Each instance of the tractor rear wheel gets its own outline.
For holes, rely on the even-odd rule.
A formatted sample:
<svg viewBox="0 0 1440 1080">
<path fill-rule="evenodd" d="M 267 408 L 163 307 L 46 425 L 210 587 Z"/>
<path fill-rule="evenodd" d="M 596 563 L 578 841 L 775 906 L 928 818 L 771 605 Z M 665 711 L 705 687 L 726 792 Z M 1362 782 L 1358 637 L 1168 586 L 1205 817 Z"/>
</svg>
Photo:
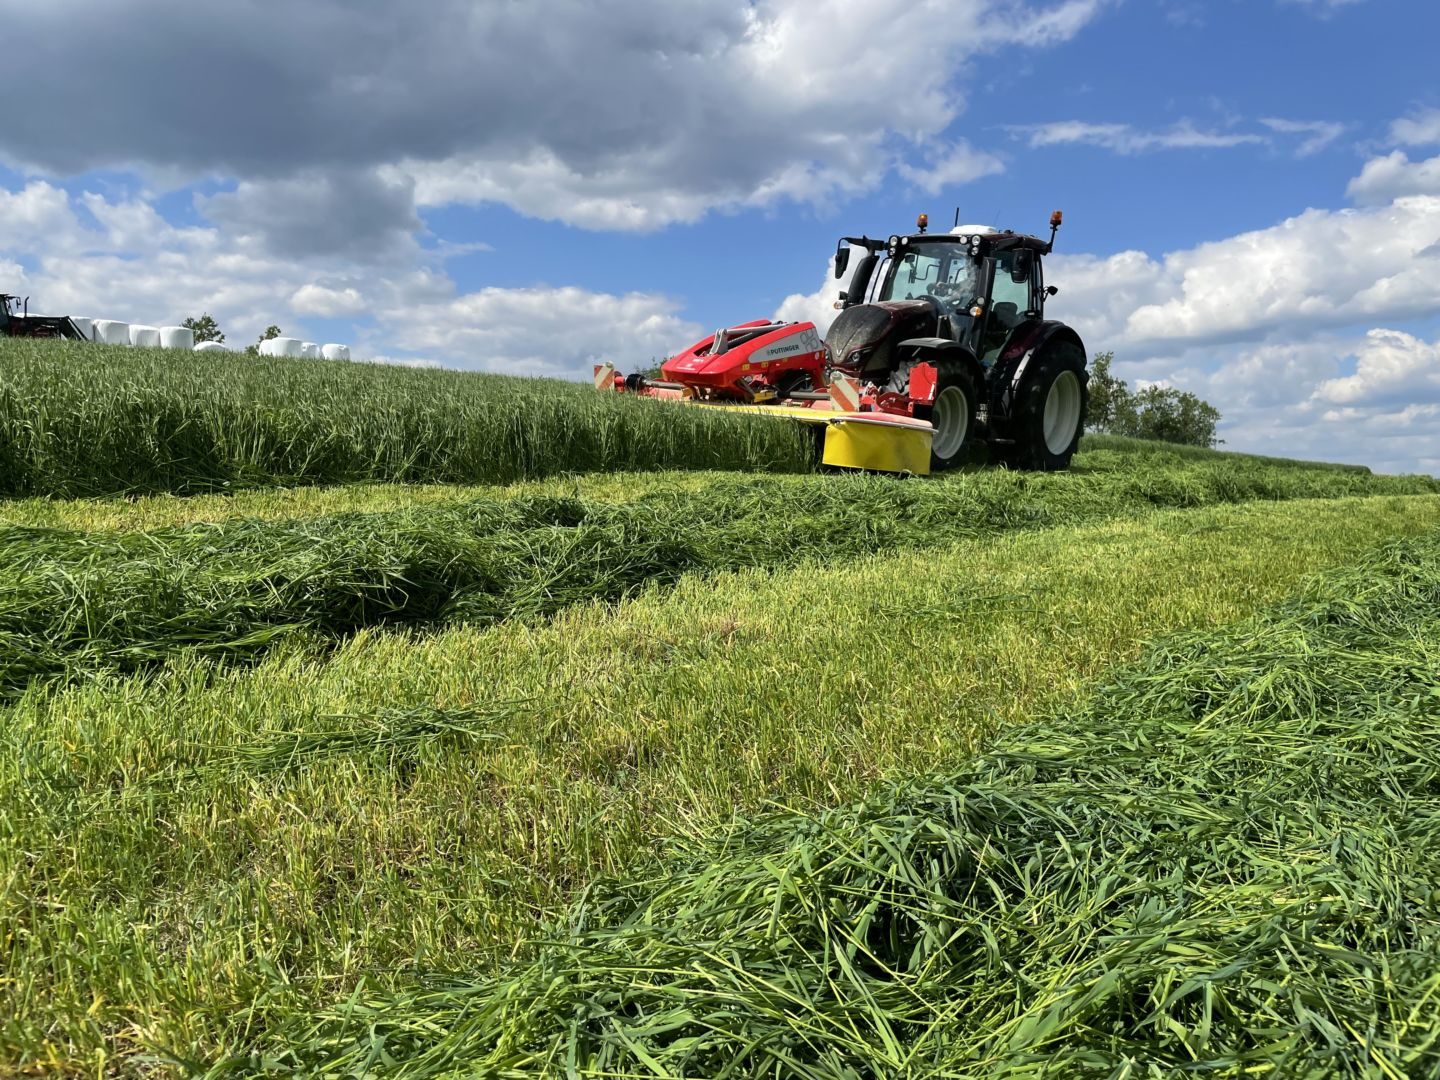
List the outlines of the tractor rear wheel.
<svg viewBox="0 0 1440 1080">
<path fill-rule="evenodd" d="M 932 362 L 937 370 L 935 399 L 931 405 L 914 407 L 914 416 L 928 421 L 936 428 L 932 443 L 931 471 L 941 471 L 963 464 L 976 440 L 978 389 L 970 370 L 961 362 L 943 359 Z M 908 393 L 910 373 L 919 360 L 901 362 L 888 382 L 885 389 L 898 393 Z"/>
<path fill-rule="evenodd" d="M 1012 405 L 1009 433 L 1014 443 L 998 448 L 1000 459 L 1012 467 L 1040 471 L 1058 471 L 1068 468 L 1081 438 L 1088 402 L 1088 378 L 1083 350 L 1072 342 L 1061 341 L 1042 348 L 1032 359 Z"/>
</svg>

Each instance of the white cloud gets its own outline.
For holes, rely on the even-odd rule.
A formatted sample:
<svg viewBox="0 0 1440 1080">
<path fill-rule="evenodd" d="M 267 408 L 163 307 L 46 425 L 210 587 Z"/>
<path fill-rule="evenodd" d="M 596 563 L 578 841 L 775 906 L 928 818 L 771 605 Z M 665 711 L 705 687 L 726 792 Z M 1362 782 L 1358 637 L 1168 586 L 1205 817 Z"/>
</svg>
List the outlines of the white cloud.
<svg viewBox="0 0 1440 1080">
<path fill-rule="evenodd" d="M 1120 340 L 1146 348 L 1166 342 L 1217 342 L 1250 338 L 1279 330 L 1304 333 L 1363 322 L 1423 317 L 1434 312 L 1436 280 L 1440 265 L 1440 197 L 1413 196 L 1383 207 L 1336 211 L 1308 210 L 1275 226 L 1166 255 L 1161 261 L 1130 251 L 1101 260 L 1057 255 L 1049 278 L 1063 288 L 1055 309 L 1073 313 L 1099 340 Z"/>
<path fill-rule="evenodd" d="M 1022 138 L 1030 148 L 1075 145 L 1093 146 L 1124 155 L 1133 155 L 1168 150 L 1199 150 L 1228 149 L 1246 146 L 1274 146 L 1277 136 L 1298 138 L 1294 151 L 1297 157 L 1311 156 L 1331 146 L 1346 131 L 1346 125 L 1335 121 L 1297 120 L 1268 116 L 1258 122 L 1265 132 L 1236 130 L 1233 126 L 1219 130 L 1200 129 L 1188 118 L 1164 129 L 1144 130 L 1127 123 L 1069 120 L 1029 125 L 1016 125 L 1008 128 L 1012 135 Z"/>
<path fill-rule="evenodd" d="M 1188 119 L 1161 131 L 1144 131 L 1123 123 L 1094 123 L 1071 120 L 1032 125 L 1013 126 L 1010 131 L 1023 137 L 1031 148 L 1081 144 L 1094 146 L 1127 155 L 1169 149 L 1220 149 L 1248 145 L 1264 145 L 1268 140 L 1261 134 L 1199 130 Z"/>
<path fill-rule="evenodd" d="M 1342 405 L 1369 404 L 1425 403 L 1432 408 L 1440 399 L 1440 343 L 1427 343 L 1410 334 L 1392 330 L 1377 329 L 1370 331 L 1363 346 L 1358 349 L 1354 374 L 1323 381 L 1313 395 L 1318 400 Z"/>
<path fill-rule="evenodd" d="M 998 174 L 1004 171 L 1004 163 L 996 156 L 976 149 L 964 140 L 959 140 L 940 151 L 926 155 L 926 165 L 919 166 L 903 161 L 896 167 L 900 175 L 928 194 L 936 194 L 946 187 L 968 183 L 986 176 Z"/>
<path fill-rule="evenodd" d="M 680 317 L 676 300 L 647 293 L 603 294 L 572 287 L 511 289 L 489 288 L 441 301 L 380 312 L 380 322 L 398 348 L 442 359 L 447 365 L 489 371 L 570 378 L 589 377 L 592 364 L 610 361 L 626 373 L 667 356 L 703 335 L 699 326 Z"/>
<path fill-rule="evenodd" d="M 310 337 L 303 319 L 372 315 L 377 323 L 354 343 L 356 358 L 419 366 L 445 366 L 580 378 L 596 360 L 613 360 L 628 369 L 669 353 L 700 336 L 699 328 L 678 315 L 678 301 L 650 294 L 613 295 L 566 287 L 491 288 L 460 296 L 443 270 L 400 252 L 381 263 L 352 264 L 342 258 L 295 260 L 277 257 L 218 227 L 171 227 L 143 199 L 112 201 L 92 192 L 72 200 L 48 184 L 36 183 L 16 195 L 0 192 L 0 273 L 5 281 L 23 280 L 36 312 L 83 315 L 163 325 L 206 311 L 216 316 L 232 345 L 244 345 L 273 321 L 291 333 Z M 9 255 L 35 259 L 36 268 L 26 277 Z"/>
<path fill-rule="evenodd" d="M 1325 149 L 1335 142 L 1346 130 L 1346 124 L 1329 121 L 1300 121 L 1274 117 L 1261 119 L 1261 124 L 1278 134 L 1304 136 L 1295 152 L 1297 157 L 1308 157 Z"/>
<path fill-rule="evenodd" d="M 1420 111 L 1411 116 L 1395 120 L 1391 126 L 1391 137 L 1394 142 L 1402 145 L 1421 146 L 1440 144 L 1440 109 L 1434 108 Z"/>
<path fill-rule="evenodd" d="M 367 303 L 359 291 L 352 287 L 337 289 L 309 282 L 295 291 L 289 299 L 289 307 L 298 314 L 331 317 L 361 314 L 367 309 Z"/>
<path fill-rule="evenodd" d="M 1414 162 L 1402 151 L 1397 150 L 1386 156 L 1370 160 L 1364 166 L 1360 175 L 1350 182 L 1347 192 L 1352 199 L 1361 205 L 1384 205 L 1404 196 L 1417 195 L 1440 195 L 1440 157 Z"/>
</svg>

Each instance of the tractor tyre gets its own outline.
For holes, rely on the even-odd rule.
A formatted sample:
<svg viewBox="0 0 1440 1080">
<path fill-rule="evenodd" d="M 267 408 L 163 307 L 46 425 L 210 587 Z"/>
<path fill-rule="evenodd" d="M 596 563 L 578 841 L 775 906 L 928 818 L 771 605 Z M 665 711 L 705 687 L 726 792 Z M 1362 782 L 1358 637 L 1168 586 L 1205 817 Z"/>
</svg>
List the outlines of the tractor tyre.
<svg viewBox="0 0 1440 1080">
<path fill-rule="evenodd" d="M 967 460 L 977 440 L 977 411 L 979 391 L 973 376 L 963 362 L 943 359 L 932 362 L 937 370 L 935 401 L 931 405 L 914 407 L 914 416 L 928 421 L 936 428 L 932 443 L 931 470 L 937 472 L 959 466 Z M 911 370 L 919 360 L 901 362 L 887 383 L 886 390 L 898 393 L 908 393 Z"/>
<path fill-rule="evenodd" d="M 1072 342 L 1062 341 L 1043 348 L 1032 358 L 1022 384 L 1013 401 L 1008 429 L 1013 443 L 995 447 L 1001 461 L 1012 468 L 1040 471 L 1060 471 L 1068 468 L 1081 438 L 1088 404 L 1088 378 L 1083 350 Z"/>
</svg>

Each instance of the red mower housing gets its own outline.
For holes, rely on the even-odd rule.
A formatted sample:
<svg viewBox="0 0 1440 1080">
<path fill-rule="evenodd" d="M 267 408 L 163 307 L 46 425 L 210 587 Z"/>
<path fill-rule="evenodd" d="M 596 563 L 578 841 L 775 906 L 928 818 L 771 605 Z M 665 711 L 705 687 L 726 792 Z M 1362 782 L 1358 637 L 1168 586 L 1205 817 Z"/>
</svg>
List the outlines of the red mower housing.
<svg viewBox="0 0 1440 1080">
<path fill-rule="evenodd" d="M 763 319 L 720 330 L 664 362 L 661 369 L 662 379 L 627 389 L 684 392 L 700 400 L 755 402 L 768 400 L 797 391 L 822 391 L 825 387 L 825 347 L 813 323 L 776 323 Z"/>
</svg>

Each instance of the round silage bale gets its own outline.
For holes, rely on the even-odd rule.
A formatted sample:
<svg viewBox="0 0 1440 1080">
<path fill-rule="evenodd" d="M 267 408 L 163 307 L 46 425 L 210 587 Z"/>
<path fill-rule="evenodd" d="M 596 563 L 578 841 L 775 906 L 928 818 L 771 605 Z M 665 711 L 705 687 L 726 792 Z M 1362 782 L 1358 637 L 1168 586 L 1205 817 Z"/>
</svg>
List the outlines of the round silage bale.
<svg viewBox="0 0 1440 1080">
<path fill-rule="evenodd" d="M 99 319 L 94 321 L 92 329 L 93 339 L 102 344 L 128 346 L 130 342 L 130 325 L 126 322 L 111 320 Z"/>
<path fill-rule="evenodd" d="M 323 345 L 321 351 L 323 358 L 330 360 L 350 360 L 350 351 L 348 346 L 341 344 L 329 343 Z"/>
<path fill-rule="evenodd" d="M 130 329 L 130 342 L 132 346 L 141 347 L 160 347 L 160 329 L 154 326 L 131 324 Z"/>
<path fill-rule="evenodd" d="M 159 335 L 161 348 L 192 350 L 195 344 L 193 330 L 185 327 L 175 326 L 160 327 Z"/>
</svg>

